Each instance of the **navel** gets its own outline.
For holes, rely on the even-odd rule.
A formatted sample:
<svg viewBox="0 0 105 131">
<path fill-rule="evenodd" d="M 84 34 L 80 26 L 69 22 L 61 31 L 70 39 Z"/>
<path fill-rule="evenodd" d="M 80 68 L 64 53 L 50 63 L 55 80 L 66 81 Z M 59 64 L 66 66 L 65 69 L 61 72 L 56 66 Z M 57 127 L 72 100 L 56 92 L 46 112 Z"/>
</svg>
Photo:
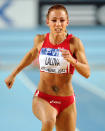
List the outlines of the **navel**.
<svg viewBox="0 0 105 131">
<path fill-rule="evenodd" d="M 54 86 L 51 87 L 54 92 L 56 93 L 60 90 L 59 89 L 58 87 L 54 85 Z"/>
</svg>

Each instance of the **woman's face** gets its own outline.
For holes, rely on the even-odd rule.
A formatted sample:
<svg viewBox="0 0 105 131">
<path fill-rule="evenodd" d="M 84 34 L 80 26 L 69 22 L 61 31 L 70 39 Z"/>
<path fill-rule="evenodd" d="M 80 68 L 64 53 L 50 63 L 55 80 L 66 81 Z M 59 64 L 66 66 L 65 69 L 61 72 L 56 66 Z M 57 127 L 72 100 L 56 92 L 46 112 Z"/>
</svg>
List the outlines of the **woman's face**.
<svg viewBox="0 0 105 131">
<path fill-rule="evenodd" d="M 65 11 L 61 9 L 57 10 L 52 10 L 49 15 L 49 16 L 46 21 L 46 22 L 50 29 L 50 32 L 57 34 L 61 34 L 65 32 L 66 30 L 66 28 L 69 23 L 69 21 L 67 15 Z"/>
</svg>

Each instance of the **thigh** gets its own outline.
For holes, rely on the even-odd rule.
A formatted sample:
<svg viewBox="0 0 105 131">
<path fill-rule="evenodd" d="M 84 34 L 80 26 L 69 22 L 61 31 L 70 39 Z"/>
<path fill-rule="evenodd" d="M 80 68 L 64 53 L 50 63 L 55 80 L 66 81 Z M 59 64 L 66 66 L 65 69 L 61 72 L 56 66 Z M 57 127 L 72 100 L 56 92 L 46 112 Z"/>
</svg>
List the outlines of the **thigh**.
<svg viewBox="0 0 105 131">
<path fill-rule="evenodd" d="M 44 121 L 51 120 L 56 121 L 57 112 L 58 111 L 54 108 L 45 100 L 36 96 L 33 98 L 32 105 L 32 109 L 34 114 L 39 120 Z"/>
<path fill-rule="evenodd" d="M 63 110 L 59 115 L 56 120 L 56 131 L 75 131 L 76 127 L 76 116 L 77 118 L 76 106 L 75 101 L 74 103 L 65 109 L 64 108 L 64 112 Z"/>
</svg>

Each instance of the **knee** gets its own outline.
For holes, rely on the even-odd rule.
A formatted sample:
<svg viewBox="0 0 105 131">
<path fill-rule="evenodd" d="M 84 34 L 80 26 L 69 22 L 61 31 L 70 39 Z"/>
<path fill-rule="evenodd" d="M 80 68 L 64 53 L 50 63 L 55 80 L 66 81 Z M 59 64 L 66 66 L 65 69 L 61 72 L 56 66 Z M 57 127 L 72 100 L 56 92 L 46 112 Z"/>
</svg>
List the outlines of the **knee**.
<svg viewBox="0 0 105 131">
<path fill-rule="evenodd" d="M 56 120 L 54 119 L 49 119 L 42 121 L 42 129 L 51 129 L 49 130 L 53 129 L 54 125 L 55 127 Z"/>
</svg>

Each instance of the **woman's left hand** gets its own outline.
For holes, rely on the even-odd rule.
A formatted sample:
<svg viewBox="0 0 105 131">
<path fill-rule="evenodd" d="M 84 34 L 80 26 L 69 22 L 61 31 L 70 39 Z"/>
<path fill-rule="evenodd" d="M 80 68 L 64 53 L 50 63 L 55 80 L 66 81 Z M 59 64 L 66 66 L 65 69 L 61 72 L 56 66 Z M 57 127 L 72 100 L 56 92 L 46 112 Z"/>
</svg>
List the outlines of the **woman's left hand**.
<svg viewBox="0 0 105 131">
<path fill-rule="evenodd" d="M 71 63 L 74 63 L 74 59 L 75 60 L 71 55 L 69 51 L 70 50 L 60 49 L 61 53 L 62 51 L 62 57 L 63 55 L 64 59 Z"/>
</svg>

